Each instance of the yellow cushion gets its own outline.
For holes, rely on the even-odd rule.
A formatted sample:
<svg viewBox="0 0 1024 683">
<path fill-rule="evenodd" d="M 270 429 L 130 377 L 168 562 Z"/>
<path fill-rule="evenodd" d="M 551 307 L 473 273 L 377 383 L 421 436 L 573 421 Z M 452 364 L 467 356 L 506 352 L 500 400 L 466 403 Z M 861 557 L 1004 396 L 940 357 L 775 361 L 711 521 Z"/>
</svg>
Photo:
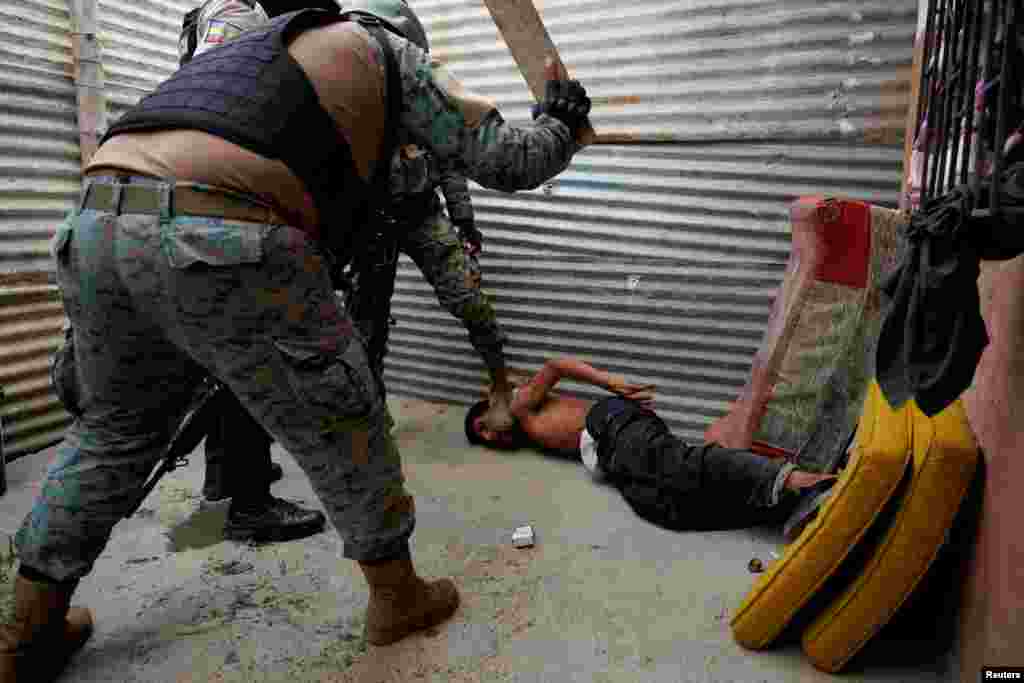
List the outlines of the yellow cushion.
<svg viewBox="0 0 1024 683">
<path fill-rule="evenodd" d="M 883 397 L 877 383 L 873 380 L 869 386 L 850 459 L 835 486 L 831 496 L 814 519 L 771 568 L 759 578 L 731 621 L 732 632 L 738 644 L 751 649 L 762 649 L 772 642 L 829 577 L 836 573 L 843 561 L 879 515 L 903 478 L 910 461 L 911 433 L 910 402 L 895 411 Z"/>
<path fill-rule="evenodd" d="M 855 580 L 826 608 L 804 632 L 802 642 L 804 651 L 816 668 L 837 673 L 889 620 L 918 584 L 935 558 L 962 502 L 978 463 L 979 451 L 962 404 L 958 401 L 930 419 L 912 404 L 913 438 L 912 477 L 891 523 Z"/>
</svg>

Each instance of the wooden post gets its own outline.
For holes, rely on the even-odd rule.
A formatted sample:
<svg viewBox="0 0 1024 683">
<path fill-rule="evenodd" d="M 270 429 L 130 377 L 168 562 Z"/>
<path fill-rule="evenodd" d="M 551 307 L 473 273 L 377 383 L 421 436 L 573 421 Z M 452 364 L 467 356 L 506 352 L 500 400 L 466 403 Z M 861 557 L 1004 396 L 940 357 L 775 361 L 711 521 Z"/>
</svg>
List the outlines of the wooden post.
<svg viewBox="0 0 1024 683">
<path fill-rule="evenodd" d="M 925 35 L 928 0 L 919 0 L 917 27 L 914 40 L 912 68 L 910 78 L 910 91 L 905 128 L 901 189 L 899 201 L 899 208 L 906 210 L 911 210 L 909 195 L 911 189 L 910 178 L 912 171 L 911 166 L 914 140 L 917 129 L 918 119 L 921 114 L 918 110 L 920 95 L 920 89 L 923 66 L 923 59 L 926 41 L 932 39 Z"/>
<path fill-rule="evenodd" d="M 70 0 L 72 23 L 72 48 L 74 60 L 74 72 L 77 94 L 81 165 L 84 169 L 97 147 L 99 139 L 106 132 L 106 97 L 96 16 L 96 0 Z"/>
<path fill-rule="evenodd" d="M 532 93 L 537 101 L 541 101 L 544 96 L 546 79 L 545 74 L 545 62 L 549 57 L 555 60 L 560 73 L 568 75 L 557 48 L 552 41 L 532 0 L 483 0 L 485 4 L 510 50 Z M 578 132 L 577 140 L 584 145 L 591 144 L 596 141 L 596 134 L 588 122 Z"/>
</svg>

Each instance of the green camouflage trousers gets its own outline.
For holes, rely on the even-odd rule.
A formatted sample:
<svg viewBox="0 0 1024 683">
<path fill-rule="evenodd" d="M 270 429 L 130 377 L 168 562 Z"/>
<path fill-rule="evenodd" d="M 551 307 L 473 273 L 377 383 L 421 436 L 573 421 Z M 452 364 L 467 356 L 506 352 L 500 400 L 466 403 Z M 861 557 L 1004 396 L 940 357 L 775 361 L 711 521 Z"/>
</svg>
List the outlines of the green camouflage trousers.
<svg viewBox="0 0 1024 683">
<path fill-rule="evenodd" d="M 198 380 L 208 372 L 227 384 L 245 407 L 300 464 L 344 541 L 344 556 L 361 561 L 390 557 L 403 551 L 414 528 L 414 503 L 405 490 L 399 453 L 387 429 L 387 411 L 361 342 L 331 286 L 319 247 L 299 230 L 285 226 L 170 214 L 169 186 L 156 180 L 132 179 L 160 191 L 162 215 L 107 213 L 89 209 L 76 211 L 60 225 L 52 243 L 65 310 L 72 323 L 82 413 L 69 428 L 33 506 L 15 537 L 20 561 L 57 580 L 84 577 L 104 548 L 113 528 L 131 506 L 180 420 Z M 91 185 L 110 181 L 86 178 L 83 198 Z"/>
<path fill-rule="evenodd" d="M 439 303 L 466 326 L 471 344 L 489 368 L 504 366 L 503 346 L 507 338 L 499 323 L 490 296 L 482 290 L 480 284 L 481 276 L 479 263 L 476 257 L 467 255 L 453 225 L 441 210 L 439 205 L 435 205 L 436 210 L 401 235 L 400 250 L 413 260 L 435 291 Z"/>
</svg>

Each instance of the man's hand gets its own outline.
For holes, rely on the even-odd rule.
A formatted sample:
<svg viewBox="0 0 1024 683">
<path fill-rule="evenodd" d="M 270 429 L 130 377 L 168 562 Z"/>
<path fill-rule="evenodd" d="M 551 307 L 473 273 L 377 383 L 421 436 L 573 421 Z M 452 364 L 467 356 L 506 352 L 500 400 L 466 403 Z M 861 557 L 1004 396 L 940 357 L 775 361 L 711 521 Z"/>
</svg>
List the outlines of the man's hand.
<svg viewBox="0 0 1024 683">
<path fill-rule="evenodd" d="M 646 408 L 652 408 L 655 394 L 655 384 L 649 384 L 642 385 L 629 382 L 622 375 L 609 375 L 608 381 L 606 386 L 607 390 L 624 398 L 638 402 Z"/>
<path fill-rule="evenodd" d="M 482 244 L 483 238 L 482 234 L 475 226 L 474 221 L 463 221 L 454 223 L 459 236 L 463 244 L 464 249 L 467 255 L 472 256 L 476 256 L 482 253 Z"/>
<path fill-rule="evenodd" d="M 547 77 L 544 100 L 533 108 L 533 118 L 537 118 L 541 113 L 545 113 L 565 123 L 570 129 L 575 137 L 578 130 L 587 120 L 591 107 L 591 100 L 587 95 L 585 89 L 578 80 L 567 78 L 567 74 L 561 72 L 554 60 L 549 60 L 544 69 Z"/>
<path fill-rule="evenodd" d="M 798 492 L 804 489 L 809 488 L 821 482 L 837 478 L 837 475 L 831 474 L 822 474 L 799 470 L 793 470 L 784 483 L 784 488 L 791 491 Z"/>
</svg>

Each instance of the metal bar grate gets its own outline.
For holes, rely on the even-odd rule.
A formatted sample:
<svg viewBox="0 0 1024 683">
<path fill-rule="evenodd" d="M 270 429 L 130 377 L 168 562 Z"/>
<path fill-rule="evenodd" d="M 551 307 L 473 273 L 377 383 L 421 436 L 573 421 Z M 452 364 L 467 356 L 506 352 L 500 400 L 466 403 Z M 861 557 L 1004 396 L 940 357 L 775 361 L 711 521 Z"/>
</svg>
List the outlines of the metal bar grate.
<svg viewBox="0 0 1024 683">
<path fill-rule="evenodd" d="M 977 197 L 982 178 L 999 175 L 1005 164 L 1004 153 L 1008 136 L 1024 123 L 1020 118 L 1022 104 L 1020 63 L 1023 56 L 1020 29 L 1023 0 L 929 0 L 927 9 L 919 113 L 915 143 L 922 156 L 919 183 L 921 204 L 943 196 L 959 185 L 970 183 L 975 190 L 974 196 L 995 215 L 999 210 L 998 183 L 991 183 L 988 197 Z"/>
</svg>

